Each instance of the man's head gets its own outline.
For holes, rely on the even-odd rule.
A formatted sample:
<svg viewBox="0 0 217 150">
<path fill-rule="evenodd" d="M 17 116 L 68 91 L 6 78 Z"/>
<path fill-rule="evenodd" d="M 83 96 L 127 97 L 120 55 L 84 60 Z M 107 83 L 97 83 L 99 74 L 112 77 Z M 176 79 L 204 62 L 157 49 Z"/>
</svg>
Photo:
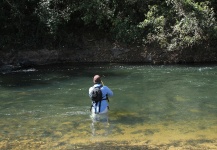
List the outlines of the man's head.
<svg viewBox="0 0 217 150">
<path fill-rule="evenodd" d="M 93 78 L 93 82 L 96 84 L 100 84 L 101 82 L 101 77 L 99 75 L 95 75 Z"/>
</svg>

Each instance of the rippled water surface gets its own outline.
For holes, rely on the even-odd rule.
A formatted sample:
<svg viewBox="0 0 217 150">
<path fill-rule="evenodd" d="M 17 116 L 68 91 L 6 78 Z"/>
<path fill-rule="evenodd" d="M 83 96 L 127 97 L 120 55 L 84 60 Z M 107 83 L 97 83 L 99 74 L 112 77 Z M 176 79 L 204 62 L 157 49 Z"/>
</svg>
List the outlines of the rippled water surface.
<svg viewBox="0 0 217 150">
<path fill-rule="evenodd" d="M 144 148 L 155 149 L 217 149 L 217 65 L 183 65 L 157 66 L 137 64 L 61 64 L 17 70 L 9 73 L 0 73 L 0 149 L 90 149 L 132 149 L 140 149 Z M 105 85 L 109 86 L 114 91 L 114 97 L 110 98 L 109 124 L 100 122 L 93 127 L 89 111 L 90 105 L 90 101 L 88 97 L 88 90 L 92 83 L 92 78 L 94 74 L 100 74 Z"/>
</svg>

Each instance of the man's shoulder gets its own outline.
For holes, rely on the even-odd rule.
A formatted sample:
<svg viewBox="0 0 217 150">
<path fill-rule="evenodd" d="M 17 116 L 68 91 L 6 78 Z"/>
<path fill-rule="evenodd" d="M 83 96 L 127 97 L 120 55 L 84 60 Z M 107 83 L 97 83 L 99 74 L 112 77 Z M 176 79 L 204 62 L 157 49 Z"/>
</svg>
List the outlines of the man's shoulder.
<svg viewBox="0 0 217 150">
<path fill-rule="evenodd" d="M 104 89 L 108 90 L 109 89 L 108 86 L 103 86 L 102 89 Z"/>
</svg>

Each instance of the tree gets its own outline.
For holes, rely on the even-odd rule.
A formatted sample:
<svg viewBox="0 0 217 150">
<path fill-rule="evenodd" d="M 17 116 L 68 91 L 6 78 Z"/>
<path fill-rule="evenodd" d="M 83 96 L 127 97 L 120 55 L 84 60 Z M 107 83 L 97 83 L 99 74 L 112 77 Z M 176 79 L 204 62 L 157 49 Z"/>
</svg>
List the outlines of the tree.
<svg viewBox="0 0 217 150">
<path fill-rule="evenodd" d="M 38 22 L 37 16 L 34 14 L 35 8 L 37 5 L 37 0 L 33 0 L 29 1 L 25 0 L 18 1 L 8 0 L 4 0 L 0 2 L 1 9 L 0 10 L 1 17 L 0 18 L 1 25 L 0 29 L 1 35 L 0 35 L 1 40 L 0 45 L 1 43 L 1 48 L 6 50 L 12 48 L 16 48 L 33 47 L 37 46 L 37 39 L 40 38 L 35 36 L 37 36 L 37 32 L 39 32 L 39 28 L 37 28 Z"/>
<path fill-rule="evenodd" d="M 198 3 L 191 0 L 166 0 L 164 5 L 160 7 L 156 5 L 150 6 L 149 10 L 146 15 L 146 19 L 140 23 L 139 27 L 144 29 L 148 28 L 150 32 L 147 37 L 147 43 L 155 43 L 162 47 L 161 48 L 171 51 L 176 50 L 180 50 L 192 47 L 198 44 L 205 43 L 209 41 L 211 36 L 212 37 L 216 36 L 216 24 L 215 15 L 213 10 L 214 9 L 210 7 L 210 3 L 206 1 Z"/>
<path fill-rule="evenodd" d="M 18 1 L 10 0 L 2 0 L 0 3 L 0 20 L 2 24 L 0 28 L 1 35 L 0 36 L 1 39 L 0 44 L 2 49 L 16 48 L 23 49 L 45 47 L 59 48 L 65 45 L 71 46 L 75 45 L 81 34 L 85 34 L 86 31 L 93 31 L 103 33 L 103 35 L 108 35 L 110 39 L 128 44 L 143 44 L 147 45 L 158 46 L 165 50 L 169 50 L 169 51 L 186 49 L 202 43 L 206 46 L 210 46 L 217 37 L 216 13 L 217 8 L 215 0 L 208 1 L 200 0 L 142 0 L 78 0 L 22 0 Z"/>
</svg>

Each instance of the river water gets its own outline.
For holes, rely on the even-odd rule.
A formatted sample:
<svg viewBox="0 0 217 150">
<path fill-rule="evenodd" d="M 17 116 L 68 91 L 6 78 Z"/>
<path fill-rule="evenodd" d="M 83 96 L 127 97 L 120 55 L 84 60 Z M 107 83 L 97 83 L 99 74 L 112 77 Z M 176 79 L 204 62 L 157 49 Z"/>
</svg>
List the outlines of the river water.
<svg viewBox="0 0 217 150">
<path fill-rule="evenodd" d="M 112 63 L 108 64 L 61 64 L 42 66 L 26 69 L 17 70 L 9 73 L 0 73 L 0 150 L 17 149 L 47 149 L 144 149 L 217 149 L 217 65 L 167 65 L 121 64 Z M 110 98 L 109 123 L 99 122 L 93 128 L 90 116 L 90 108 L 91 102 L 88 96 L 88 90 L 92 83 L 92 77 L 96 74 L 100 74 L 104 83 L 113 90 L 114 96 Z"/>
</svg>

